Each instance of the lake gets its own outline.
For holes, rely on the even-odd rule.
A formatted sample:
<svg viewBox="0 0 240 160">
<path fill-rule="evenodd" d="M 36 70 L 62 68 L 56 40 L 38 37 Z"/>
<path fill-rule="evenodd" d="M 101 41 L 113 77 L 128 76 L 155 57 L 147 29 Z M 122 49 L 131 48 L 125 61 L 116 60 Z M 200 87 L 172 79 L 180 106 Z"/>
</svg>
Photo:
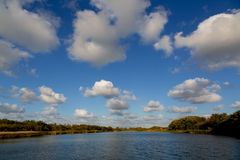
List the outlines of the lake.
<svg viewBox="0 0 240 160">
<path fill-rule="evenodd" d="M 141 159 L 148 160 L 155 159 L 159 160 L 163 159 L 190 159 L 199 160 L 204 159 L 231 160 L 240 159 L 240 140 L 228 137 L 205 135 L 184 134 L 164 133 L 129 132 L 115 132 L 111 133 L 82 134 L 68 135 L 46 136 L 34 138 L 11 139 L 5 140 L 0 140 L 0 159 L 3 160 L 88 160 L 93 159 L 116 160 L 137 160 Z"/>
</svg>

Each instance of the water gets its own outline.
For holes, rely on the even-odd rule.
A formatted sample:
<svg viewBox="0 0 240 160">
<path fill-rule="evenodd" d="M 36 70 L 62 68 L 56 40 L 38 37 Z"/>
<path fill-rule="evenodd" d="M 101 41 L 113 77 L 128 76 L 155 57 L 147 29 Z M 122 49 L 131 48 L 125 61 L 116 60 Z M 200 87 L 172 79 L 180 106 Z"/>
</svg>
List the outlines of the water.
<svg viewBox="0 0 240 160">
<path fill-rule="evenodd" d="M 163 159 L 188 159 L 199 160 L 204 159 L 231 160 L 240 160 L 240 140 L 228 137 L 205 135 L 178 134 L 164 133 L 153 133 L 131 132 L 120 132 L 116 133 L 106 133 L 84 134 L 49 136 L 34 138 L 28 138 L 5 140 L 0 140 L 0 160 L 88 160 L 93 159 L 116 160 L 137 160 L 141 159 L 148 160 L 155 159 L 159 160 Z"/>
</svg>

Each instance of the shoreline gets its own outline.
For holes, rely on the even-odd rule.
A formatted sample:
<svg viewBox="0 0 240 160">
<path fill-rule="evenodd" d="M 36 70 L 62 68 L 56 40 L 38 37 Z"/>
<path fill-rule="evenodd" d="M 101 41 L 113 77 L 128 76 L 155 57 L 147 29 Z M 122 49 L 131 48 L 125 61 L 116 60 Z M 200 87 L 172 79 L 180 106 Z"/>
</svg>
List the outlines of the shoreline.
<svg viewBox="0 0 240 160">
<path fill-rule="evenodd" d="M 21 131 L 5 132 L 0 132 L 0 140 L 8 139 L 25 138 L 35 137 L 39 137 L 47 135 L 55 135 L 72 134 L 76 134 L 93 133 L 103 133 L 103 132 L 95 130 L 96 131 L 92 130 L 94 131 L 86 131 L 82 132 L 78 131 Z"/>
<path fill-rule="evenodd" d="M 78 134 L 95 133 L 103 133 L 106 131 L 100 131 L 94 130 L 92 131 L 86 131 L 82 132 L 78 131 L 22 131 L 4 132 L 0 132 L 0 140 L 11 139 L 23 138 L 38 137 L 49 135 L 56 135 L 73 134 Z M 151 130 L 152 131 L 146 131 L 148 130 L 142 131 L 133 130 L 129 130 L 127 131 L 134 132 L 164 132 L 180 134 L 182 133 L 191 134 L 211 135 L 216 135 L 214 134 L 209 133 L 211 132 L 203 131 L 185 130 L 178 130 L 172 131 L 174 130 L 155 131 Z M 123 131 L 109 131 L 112 132 L 125 132 Z M 231 136 L 226 136 L 229 137 L 233 137 Z"/>
<path fill-rule="evenodd" d="M 152 129 L 146 130 L 133 130 L 129 129 L 131 130 L 118 130 L 110 131 L 92 130 L 88 130 L 80 131 L 76 130 L 58 131 L 12 131 L 0 132 L 0 140 L 8 139 L 25 138 L 35 137 L 39 137 L 47 135 L 55 135 L 74 134 L 80 134 L 95 133 L 114 132 L 127 132 L 125 131 L 134 132 L 160 132 L 164 133 L 165 132 L 169 133 L 182 134 L 180 133 L 193 134 L 207 135 L 222 136 L 231 137 L 235 138 L 240 139 L 240 137 L 225 135 L 218 134 L 214 134 L 210 131 L 212 130 L 150 130 Z"/>
</svg>

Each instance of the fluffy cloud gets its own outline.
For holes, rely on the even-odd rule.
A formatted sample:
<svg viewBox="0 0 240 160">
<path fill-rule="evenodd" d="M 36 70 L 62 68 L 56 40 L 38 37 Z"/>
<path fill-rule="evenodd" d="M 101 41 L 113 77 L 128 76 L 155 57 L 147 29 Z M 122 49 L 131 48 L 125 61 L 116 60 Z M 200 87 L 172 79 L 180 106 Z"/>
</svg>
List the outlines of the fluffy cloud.
<svg viewBox="0 0 240 160">
<path fill-rule="evenodd" d="M 145 16 L 144 19 L 143 23 L 141 25 L 139 33 L 143 40 L 143 41 L 148 42 L 156 42 L 158 40 L 163 29 L 165 24 L 166 24 L 168 20 L 167 19 L 167 12 L 162 8 L 154 12 L 150 13 L 150 14 Z"/>
<path fill-rule="evenodd" d="M 165 9 L 160 9 L 147 15 L 145 11 L 150 5 L 150 1 L 142 0 L 130 0 L 132 1 L 124 0 L 110 0 L 91 0 L 91 5 L 99 10 L 96 12 L 92 10 L 86 10 L 77 12 L 77 17 L 74 22 L 74 33 L 72 37 L 72 43 L 68 50 L 70 58 L 77 61 L 81 61 L 88 62 L 96 66 L 102 66 L 114 62 L 118 61 L 122 61 L 126 58 L 124 46 L 120 43 L 122 39 L 126 38 L 131 35 L 137 33 L 141 36 L 144 41 L 157 42 L 159 38 L 164 26 L 167 22 L 167 15 Z M 170 52 L 168 44 L 165 38 L 161 43 L 161 47 L 160 48 Z"/>
<path fill-rule="evenodd" d="M 240 101 L 237 101 L 233 103 L 232 106 L 232 107 L 236 109 L 240 109 Z"/>
<path fill-rule="evenodd" d="M 146 106 L 144 108 L 144 112 L 148 112 L 161 111 L 165 108 L 164 107 L 159 101 L 156 101 L 150 100 Z"/>
<path fill-rule="evenodd" d="M 0 71 L 9 71 L 11 68 L 13 66 L 19 62 L 20 60 L 29 58 L 30 56 L 31 55 L 27 52 L 21 50 L 17 48 L 12 44 L 8 42 L 4 41 L 0 39 Z M 1 25 L 0 23 L 0 27 L 1 29 Z"/>
<path fill-rule="evenodd" d="M 80 89 L 83 93 L 84 95 L 88 97 L 97 96 L 103 96 L 107 98 L 112 97 L 118 96 L 120 94 L 120 90 L 118 88 L 114 87 L 113 83 L 111 81 L 101 80 L 100 81 L 96 81 L 92 88 L 90 89 L 85 89 L 82 87 L 80 87 Z"/>
<path fill-rule="evenodd" d="M 147 115 L 142 118 L 146 121 L 151 121 L 162 120 L 163 118 L 163 116 L 161 115 Z"/>
<path fill-rule="evenodd" d="M 10 69 L 15 65 L 23 59 L 31 57 L 29 52 L 23 50 L 30 51 L 34 53 L 40 53 L 47 52 L 51 50 L 59 44 L 58 38 L 56 34 L 56 28 L 53 23 L 56 18 L 51 15 L 51 21 L 49 18 L 36 13 L 31 12 L 25 9 L 24 5 L 31 3 L 36 0 L 21 0 L 23 1 L 15 0 L 0 0 L 0 36 L 1 37 L 0 42 L 0 72 L 4 73 L 9 76 L 15 76 L 15 72 Z M 22 47 L 20 49 L 16 47 L 16 46 Z"/>
<path fill-rule="evenodd" d="M 192 113 L 196 111 L 198 109 L 195 107 L 181 107 L 173 106 L 170 110 L 170 112 L 177 113 Z"/>
<path fill-rule="evenodd" d="M 39 90 L 41 94 L 39 97 L 40 99 L 41 100 L 47 104 L 51 106 L 56 106 L 56 105 L 64 103 L 66 101 L 66 97 L 62 94 L 54 92 L 51 88 L 45 86 L 41 86 L 40 88 L 39 86 Z"/>
<path fill-rule="evenodd" d="M 44 52 L 48 51 L 52 49 L 59 43 L 54 26 L 48 21 L 44 18 L 35 13 L 27 11 L 26 9 L 23 9 L 23 6 L 27 1 L 23 1 L 21 2 L 17 0 L 2 0 L 0 3 L 0 22 L 1 20 L 0 29 L 0 35 L 1 37 L 19 45 L 28 49 L 34 52 Z"/>
<path fill-rule="evenodd" d="M 80 87 L 80 91 L 85 95 L 83 96 L 89 97 L 102 96 L 106 98 L 106 105 L 110 111 L 113 115 L 123 116 L 124 115 L 123 110 L 127 110 L 129 107 L 129 106 L 128 102 L 131 101 L 136 100 L 136 96 L 131 92 L 126 90 L 122 90 L 116 87 L 115 87 L 111 81 L 103 80 L 99 80 L 101 81 L 96 81 L 92 88 L 91 89 L 82 87 Z"/>
<path fill-rule="evenodd" d="M 173 49 L 171 39 L 170 41 L 170 37 L 165 35 L 166 36 L 164 36 L 160 39 L 154 44 L 154 48 L 157 50 L 161 50 L 165 51 L 166 55 L 169 56 L 172 52 Z"/>
<path fill-rule="evenodd" d="M 107 64 L 116 61 L 120 61 L 125 59 L 125 55 L 122 47 L 118 45 L 117 35 L 113 27 L 108 23 L 108 19 L 102 15 L 99 15 L 92 11 L 81 11 L 77 13 L 77 18 L 74 23 L 74 27 L 75 29 L 73 39 L 73 43 L 69 50 L 69 54 L 71 59 L 81 61 L 89 62 L 95 65 L 99 66 Z"/>
<path fill-rule="evenodd" d="M 12 93 L 14 97 L 19 97 L 22 102 L 27 103 L 37 99 L 37 97 L 35 93 L 35 92 L 28 88 L 22 87 L 24 88 L 19 88 L 15 86 L 13 86 L 11 90 Z"/>
<path fill-rule="evenodd" d="M 182 32 L 178 33 L 175 37 L 176 47 L 187 47 L 191 49 L 192 56 L 198 63 L 204 67 L 211 69 L 218 69 L 226 67 L 240 67 L 240 45 L 239 47 L 240 39 L 240 11 L 238 10 L 231 13 L 223 13 L 212 16 L 205 20 L 199 24 L 197 29 L 189 35 L 183 36 Z"/>
<path fill-rule="evenodd" d="M 170 96 L 176 99 L 177 99 L 190 102 L 194 104 L 208 103 L 212 102 L 216 102 L 221 100 L 221 96 L 218 94 L 217 93 L 220 89 L 221 88 L 218 84 L 212 83 L 207 79 L 201 78 L 196 78 L 194 79 L 189 79 L 184 81 L 183 83 L 179 84 L 173 88 L 173 89 L 168 92 L 168 96 Z"/>
<path fill-rule="evenodd" d="M 139 21 L 141 21 L 144 15 L 145 11 L 146 8 L 150 6 L 150 2 L 147 0 L 130 0 L 132 1 L 126 0 L 120 0 L 122 1 L 116 0 L 91 0 L 91 4 L 97 8 L 101 10 L 101 14 L 104 14 L 109 20 L 114 22 L 114 28 L 116 28 L 116 31 L 119 37 L 123 38 L 131 34 L 136 32 L 136 27 L 137 29 L 139 25 Z"/>
<path fill-rule="evenodd" d="M 26 111 L 22 108 L 20 108 L 15 104 L 1 103 L 0 101 L 0 112 L 5 114 L 9 114 L 14 113 L 14 114 L 19 113 L 23 113 Z"/>
<path fill-rule="evenodd" d="M 74 115 L 75 117 L 80 119 L 91 118 L 93 117 L 93 114 L 84 109 L 76 109 L 74 113 Z"/>
<path fill-rule="evenodd" d="M 128 109 L 128 107 L 129 107 L 127 102 L 121 99 L 117 98 L 112 98 L 107 100 L 107 104 L 106 104 L 108 108 L 112 111 L 120 111 Z"/>
<path fill-rule="evenodd" d="M 224 105 L 219 105 L 212 108 L 214 109 L 212 110 L 216 111 L 216 112 L 224 109 Z"/>
</svg>

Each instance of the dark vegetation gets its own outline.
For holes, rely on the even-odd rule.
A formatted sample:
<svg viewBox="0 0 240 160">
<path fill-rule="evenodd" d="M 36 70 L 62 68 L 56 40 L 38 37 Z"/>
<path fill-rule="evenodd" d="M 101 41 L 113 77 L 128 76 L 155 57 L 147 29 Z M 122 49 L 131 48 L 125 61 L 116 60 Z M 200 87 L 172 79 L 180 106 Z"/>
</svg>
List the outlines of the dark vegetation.
<svg viewBox="0 0 240 160">
<path fill-rule="evenodd" d="M 208 118 L 201 117 L 197 116 L 189 116 L 172 121 L 167 128 L 171 131 L 179 132 L 194 133 L 202 133 L 220 135 L 231 136 L 235 137 L 240 138 L 240 111 L 238 111 L 230 115 L 225 114 L 227 113 L 217 114 L 213 114 Z"/>
<path fill-rule="evenodd" d="M 0 121 L 0 130 L 1 132 L 5 131 L 64 131 L 68 131 L 84 133 L 93 132 L 106 132 L 113 131 L 113 128 L 111 127 L 107 127 L 92 125 L 83 125 L 85 124 L 77 125 L 72 125 L 54 124 L 47 124 L 41 121 L 36 121 L 32 120 L 22 121 L 22 122 L 4 119 L 3 119 L 1 120 Z"/>
<path fill-rule="evenodd" d="M 108 127 L 92 125 L 83 125 L 85 124 L 78 125 L 74 125 L 52 124 L 48 124 L 41 121 L 36 121 L 30 120 L 19 122 L 21 121 L 6 120 L 8 119 L 4 119 L 0 120 L 0 139 L 10 138 L 29 137 L 39 136 L 46 135 L 66 134 L 87 133 L 108 132 L 112 132 L 113 128 L 112 127 Z"/>
</svg>

